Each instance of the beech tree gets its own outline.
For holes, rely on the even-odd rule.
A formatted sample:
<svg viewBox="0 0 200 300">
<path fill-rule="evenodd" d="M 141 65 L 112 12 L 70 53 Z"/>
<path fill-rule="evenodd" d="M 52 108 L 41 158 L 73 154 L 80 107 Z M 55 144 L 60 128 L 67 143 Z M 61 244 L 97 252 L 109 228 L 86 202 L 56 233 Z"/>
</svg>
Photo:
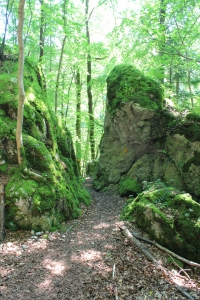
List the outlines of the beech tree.
<svg viewBox="0 0 200 300">
<path fill-rule="evenodd" d="M 24 61 L 24 54 L 23 33 L 24 13 L 25 0 L 21 0 L 19 1 L 18 12 L 19 20 L 17 32 L 18 36 L 19 51 L 18 70 L 18 92 L 19 96 L 18 101 L 17 120 L 16 137 L 17 149 L 18 159 L 18 163 L 20 166 L 23 162 L 22 155 L 23 141 L 22 136 L 23 118 L 24 104 L 25 98 L 24 83 L 23 79 Z"/>
<path fill-rule="evenodd" d="M 93 104 L 93 100 L 91 84 L 92 82 L 92 66 L 90 50 L 89 50 L 88 51 L 87 56 L 87 89 L 88 103 L 89 123 L 88 132 L 89 130 L 89 137 L 91 153 L 91 159 L 94 160 L 95 158 L 95 147 L 94 128 L 94 123 Z M 85 17 L 86 35 L 88 44 L 88 50 L 90 45 L 90 40 L 89 21 L 90 17 L 92 13 L 92 11 L 89 15 L 89 0 L 86 0 L 85 3 Z"/>
</svg>

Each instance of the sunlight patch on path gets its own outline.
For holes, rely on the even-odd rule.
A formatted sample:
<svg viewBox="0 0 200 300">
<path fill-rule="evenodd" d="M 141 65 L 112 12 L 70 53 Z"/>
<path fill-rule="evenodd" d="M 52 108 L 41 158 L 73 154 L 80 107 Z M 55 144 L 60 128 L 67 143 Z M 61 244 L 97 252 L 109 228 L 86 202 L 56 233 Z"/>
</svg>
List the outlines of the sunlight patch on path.
<svg viewBox="0 0 200 300">
<path fill-rule="evenodd" d="M 98 251 L 96 251 L 92 249 L 91 250 L 87 250 L 79 251 L 79 253 L 78 254 L 74 254 L 71 256 L 71 260 L 75 262 L 83 263 L 84 262 L 97 261 L 102 260 L 102 253 Z"/>
<path fill-rule="evenodd" d="M 43 266 L 50 271 L 52 275 L 63 276 L 65 274 L 66 268 L 65 262 L 61 260 L 62 261 L 56 261 L 56 260 L 54 261 L 50 259 L 46 259 L 45 261 L 44 259 Z"/>
</svg>

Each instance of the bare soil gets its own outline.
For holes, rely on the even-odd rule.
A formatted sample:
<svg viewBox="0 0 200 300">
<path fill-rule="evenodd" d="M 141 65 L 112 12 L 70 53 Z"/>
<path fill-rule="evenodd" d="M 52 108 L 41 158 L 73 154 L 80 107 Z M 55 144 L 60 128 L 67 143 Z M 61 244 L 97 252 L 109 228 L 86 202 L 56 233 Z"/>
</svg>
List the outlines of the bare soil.
<svg viewBox="0 0 200 300">
<path fill-rule="evenodd" d="M 168 277 L 147 260 L 140 250 L 130 244 L 128 240 L 121 234 L 119 226 L 125 225 L 129 230 L 133 230 L 139 234 L 145 236 L 135 225 L 120 221 L 119 216 L 125 203 L 125 199 L 111 192 L 101 193 L 94 191 L 91 185 L 91 181 L 87 180 L 85 184 L 93 199 L 92 205 L 86 209 L 80 219 L 71 221 L 63 226 L 63 230 L 52 233 L 45 233 L 37 238 L 30 232 L 19 231 L 7 233 L 4 243 L 0 244 L 0 299 L 13 300 L 30 300 L 35 299 L 39 300 L 56 299 L 82 300 L 86 299 L 95 300 L 113 299 L 118 300 L 124 299 L 128 300 L 137 299 L 135 300 L 166 299 L 170 300 L 179 299 L 200 299 L 200 269 L 195 269 L 187 266 L 185 272 L 175 264 L 167 262 L 167 254 L 148 244 L 143 244 L 150 252 L 168 271 Z M 175 284 L 185 290 L 188 296 L 184 295 L 178 291 Z"/>
</svg>

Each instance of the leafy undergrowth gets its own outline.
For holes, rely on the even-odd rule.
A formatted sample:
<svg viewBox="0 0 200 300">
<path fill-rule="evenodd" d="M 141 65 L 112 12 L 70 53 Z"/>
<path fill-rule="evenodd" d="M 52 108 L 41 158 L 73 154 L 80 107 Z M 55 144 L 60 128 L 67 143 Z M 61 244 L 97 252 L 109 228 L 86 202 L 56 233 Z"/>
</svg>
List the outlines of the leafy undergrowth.
<svg viewBox="0 0 200 300">
<path fill-rule="evenodd" d="M 119 221 L 119 216 L 125 203 L 125 199 L 111 193 L 97 193 L 91 187 L 91 182 L 86 180 L 86 186 L 93 199 L 93 203 L 84 213 L 80 219 L 71 221 L 64 226 L 61 232 L 45 233 L 34 238 L 30 232 L 8 232 L 4 243 L 0 244 L 0 298 L 13 300 L 50 299 L 90 300 L 121 299 L 131 300 L 176 299 L 182 300 L 187 298 L 180 293 L 175 287 L 175 284 L 187 289 L 187 293 L 195 300 L 200 299 L 200 270 L 195 270 L 187 267 L 186 275 L 175 263 L 168 263 L 168 255 L 148 244 L 144 244 L 155 258 L 163 264 L 168 270 L 168 276 L 165 275 L 146 259 L 138 249 L 130 245 L 129 241 L 122 236 L 119 227 L 124 224 L 132 231 L 142 235 L 141 231 L 132 224 Z"/>
</svg>

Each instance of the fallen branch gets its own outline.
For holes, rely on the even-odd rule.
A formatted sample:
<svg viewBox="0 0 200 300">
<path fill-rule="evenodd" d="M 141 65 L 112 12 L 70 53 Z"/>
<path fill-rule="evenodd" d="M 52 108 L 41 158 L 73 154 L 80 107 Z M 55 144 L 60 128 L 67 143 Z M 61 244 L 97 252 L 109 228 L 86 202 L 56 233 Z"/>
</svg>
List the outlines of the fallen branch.
<svg viewBox="0 0 200 300">
<path fill-rule="evenodd" d="M 130 242 L 138 247 L 142 252 L 154 265 L 159 266 L 160 266 L 159 262 L 152 256 L 148 250 L 149 249 L 147 249 L 135 238 L 125 226 L 121 226 L 120 229 L 125 237 L 129 239 Z"/>
<path fill-rule="evenodd" d="M 170 276 L 165 268 L 159 263 L 143 245 L 143 244 L 140 243 L 137 238 L 135 238 L 125 226 L 121 226 L 119 227 L 124 236 L 135 246 L 135 244 L 148 259 L 150 261 L 159 269 L 165 274 L 165 277 L 170 277 L 171 281 L 172 280 L 171 276 Z M 177 285 L 174 285 L 178 291 L 182 293 L 185 297 L 191 300 L 193 300 L 195 299 L 191 296 Z"/>
<path fill-rule="evenodd" d="M 148 239 L 137 235 L 138 234 L 132 233 L 134 237 L 147 243 L 152 245 L 165 252 L 181 261 L 191 266 L 195 267 L 200 268 L 200 264 L 190 261 L 180 256 L 166 248 L 162 246 L 156 242 L 152 241 Z"/>
<path fill-rule="evenodd" d="M 182 293 L 182 295 L 183 295 L 187 298 L 191 300 L 196 300 L 194 298 L 181 288 L 177 285 L 175 285 L 176 289 Z"/>
<path fill-rule="evenodd" d="M 179 273 L 180 275 L 180 272 L 183 272 L 188 279 L 190 280 L 190 278 L 186 271 L 182 268 L 180 267 L 178 263 L 176 263 L 176 262 L 171 255 L 169 255 L 175 265 L 180 269 Z"/>
</svg>

